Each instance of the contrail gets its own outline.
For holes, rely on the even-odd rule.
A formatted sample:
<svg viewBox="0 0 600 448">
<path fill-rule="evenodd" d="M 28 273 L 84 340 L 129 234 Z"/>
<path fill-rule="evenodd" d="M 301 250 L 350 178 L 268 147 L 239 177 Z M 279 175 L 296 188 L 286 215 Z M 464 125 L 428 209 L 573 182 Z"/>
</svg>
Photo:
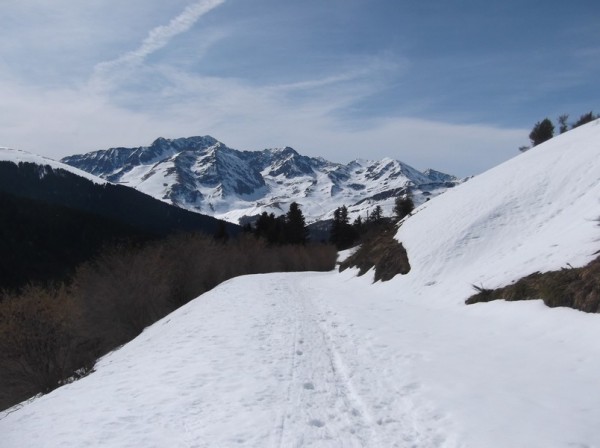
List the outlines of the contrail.
<svg viewBox="0 0 600 448">
<path fill-rule="evenodd" d="M 202 0 L 186 7 L 184 11 L 179 15 L 171 20 L 168 24 L 159 26 L 151 30 L 138 48 L 132 51 L 128 52 L 113 60 L 102 62 L 95 66 L 92 80 L 100 78 L 100 80 L 111 73 L 109 72 L 124 66 L 132 66 L 142 63 L 147 56 L 166 46 L 170 41 L 174 37 L 189 30 L 201 17 L 213 9 L 225 2 L 225 0 Z"/>
</svg>

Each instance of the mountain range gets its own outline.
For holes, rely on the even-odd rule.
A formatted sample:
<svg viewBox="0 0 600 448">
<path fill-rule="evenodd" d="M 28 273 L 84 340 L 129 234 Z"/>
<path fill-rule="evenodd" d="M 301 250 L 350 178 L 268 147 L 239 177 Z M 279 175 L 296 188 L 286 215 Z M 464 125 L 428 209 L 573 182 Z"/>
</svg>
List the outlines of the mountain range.
<svg viewBox="0 0 600 448">
<path fill-rule="evenodd" d="M 291 202 L 299 202 L 308 223 L 330 219 L 335 209 L 343 205 L 348 207 L 350 219 L 368 213 L 379 204 L 385 213 L 391 215 L 395 197 L 410 193 L 417 206 L 463 181 L 456 177 L 433 170 L 419 171 L 402 162 L 387 158 L 379 161 L 357 160 L 344 164 L 331 162 L 319 157 L 306 157 L 289 147 L 251 151 L 240 151 L 229 147 L 210 136 L 171 139 L 159 138 L 149 146 L 133 148 L 118 147 L 63 158 L 62 162 L 112 182 L 132 187 L 151 196 L 179 207 L 236 223 L 241 223 L 266 211 L 278 215 L 285 213 Z"/>
</svg>

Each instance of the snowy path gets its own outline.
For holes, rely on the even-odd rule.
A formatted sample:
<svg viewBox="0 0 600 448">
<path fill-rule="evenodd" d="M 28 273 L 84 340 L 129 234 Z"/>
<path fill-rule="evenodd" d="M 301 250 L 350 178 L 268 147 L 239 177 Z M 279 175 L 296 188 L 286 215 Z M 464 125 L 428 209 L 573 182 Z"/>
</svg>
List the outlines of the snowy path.
<svg viewBox="0 0 600 448">
<path fill-rule="evenodd" d="M 302 446 L 397 447 L 418 445 L 433 447 L 438 446 L 442 439 L 435 435 L 433 428 L 427 428 L 424 434 L 415 425 L 415 412 L 409 397 L 415 386 L 414 382 L 398 389 L 396 381 L 387 381 L 384 372 L 375 368 L 376 350 L 368 341 L 358 341 L 352 332 L 352 324 L 343 321 L 340 315 L 327 308 L 327 293 L 314 286 L 314 279 L 288 277 L 287 281 L 273 285 L 279 297 L 283 300 L 285 313 L 293 330 L 292 358 L 287 407 L 283 416 L 281 446 Z"/>
<path fill-rule="evenodd" d="M 336 415 L 346 415 L 344 431 L 355 435 L 354 444 L 340 444 L 340 446 L 405 447 L 421 446 L 434 447 L 443 446 L 445 439 L 438 430 L 439 415 L 417 405 L 415 398 L 419 385 L 409 374 L 415 352 L 396 353 L 393 362 L 385 348 L 389 347 L 371 336 L 354 330 L 355 324 L 347 319 L 339 302 L 340 297 L 349 299 L 356 294 L 356 285 L 331 284 L 335 289 L 324 288 L 322 282 L 317 288 L 314 278 L 295 283 L 304 298 L 297 301 L 303 309 L 298 320 L 305 327 L 303 332 L 312 336 L 313 346 L 322 348 L 311 351 L 305 366 L 298 365 L 300 372 L 307 370 L 314 375 L 326 371 L 325 378 L 330 387 L 325 387 L 323 391 L 325 401 L 321 400 L 319 407 L 336 411 L 327 415 L 331 419 Z M 306 402 L 301 401 L 297 409 L 312 408 L 312 398 Z M 339 446 L 334 443 L 327 446 Z"/>
<path fill-rule="evenodd" d="M 430 424 L 417 422 L 411 396 L 415 391 L 415 384 L 399 384 L 397 374 L 391 382 L 380 366 L 376 348 L 367 340 L 359 341 L 352 332 L 352 326 L 326 306 L 327 295 L 318 282 L 332 274 L 290 274 L 244 277 L 229 282 L 174 313 L 147 330 L 137 339 L 102 360 L 94 374 L 31 403 L 25 410 L 13 413 L 0 420 L 4 448 L 37 445 L 62 447 L 101 446 L 174 446 L 190 448 L 224 446 L 285 447 L 383 447 L 440 446 L 441 441 Z"/>
</svg>

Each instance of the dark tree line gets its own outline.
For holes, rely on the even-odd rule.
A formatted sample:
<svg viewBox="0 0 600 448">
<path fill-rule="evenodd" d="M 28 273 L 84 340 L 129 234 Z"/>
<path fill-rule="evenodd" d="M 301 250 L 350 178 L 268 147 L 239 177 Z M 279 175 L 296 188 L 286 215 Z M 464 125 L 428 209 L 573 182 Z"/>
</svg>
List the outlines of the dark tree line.
<svg viewBox="0 0 600 448">
<path fill-rule="evenodd" d="M 359 229 L 361 222 L 355 221 L 355 225 L 350 224 L 349 220 L 347 207 L 345 205 L 334 210 L 334 215 L 330 233 L 330 242 L 335 245 L 338 249 L 343 250 L 352 246 L 358 238 L 360 230 Z"/>
<path fill-rule="evenodd" d="M 368 234 L 380 231 L 403 219 L 413 211 L 414 207 L 414 203 L 410 195 L 397 197 L 395 201 L 394 212 L 394 218 L 387 218 L 383 216 L 382 208 L 378 205 L 368 214 L 364 220 L 359 216 L 350 225 L 347 207 L 345 205 L 335 210 L 331 227 L 330 242 L 336 246 L 339 250 L 347 249 L 357 244 Z"/>
<path fill-rule="evenodd" d="M 270 244 L 283 245 L 287 244 L 300 245 L 305 245 L 309 239 L 309 231 L 305 221 L 305 218 L 298 204 L 294 201 L 290 206 L 288 212 L 284 215 L 277 217 L 272 213 L 263 212 L 256 221 L 254 228 L 250 227 L 246 229 L 254 233 L 259 238 L 263 238 Z"/>
</svg>

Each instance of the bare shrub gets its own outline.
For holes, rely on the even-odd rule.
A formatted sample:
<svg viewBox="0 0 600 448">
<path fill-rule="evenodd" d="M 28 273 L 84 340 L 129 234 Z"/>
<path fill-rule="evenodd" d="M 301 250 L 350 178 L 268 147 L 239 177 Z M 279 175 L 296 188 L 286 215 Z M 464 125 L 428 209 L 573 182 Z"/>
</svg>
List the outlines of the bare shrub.
<svg viewBox="0 0 600 448">
<path fill-rule="evenodd" d="M 5 296 L 0 303 L 0 386 L 0 402 L 2 409 L 40 392 L 48 392 L 59 386 L 65 379 L 89 370 L 93 364 L 92 347 L 82 334 L 80 310 L 65 287 L 45 288 L 34 286 L 27 286 L 19 296 Z"/>
<path fill-rule="evenodd" d="M 223 244 L 203 235 L 189 234 L 183 234 L 169 239 L 164 243 L 166 256 L 171 260 L 171 269 L 169 273 L 169 281 L 171 285 L 171 293 L 170 302 L 176 307 L 183 305 L 193 298 L 207 291 L 220 282 L 215 273 L 217 269 L 216 265 L 220 264 L 220 254 Z"/>
<path fill-rule="evenodd" d="M 378 228 L 364 238 L 363 242 L 359 249 L 344 261 L 340 266 L 340 272 L 350 267 L 357 267 L 359 270 L 359 275 L 363 275 L 371 269 L 375 268 L 374 282 L 380 280 L 385 281 L 389 280 L 398 274 L 407 274 L 410 270 L 410 266 L 407 253 L 403 246 L 395 238 L 395 226 L 387 224 Z"/>
<path fill-rule="evenodd" d="M 587 312 L 596 313 L 600 312 L 600 258 L 597 258 L 584 267 L 580 268 L 566 268 L 556 271 L 552 271 L 543 273 L 537 272 L 524 277 L 513 284 L 497 289 L 476 288 L 477 293 L 466 300 L 466 304 L 470 304 L 495 300 L 502 300 L 511 301 L 541 299 L 548 307 L 568 307 Z"/>
<path fill-rule="evenodd" d="M 477 300 L 480 302 L 488 302 L 492 300 L 496 300 L 494 293 L 494 290 L 487 288 L 486 288 L 482 285 L 477 285 L 473 284 L 472 286 L 475 291 L 477 291 L 476 295 L 478 298 Z"/>
<path fill-rule="evenodd" d="M 311 270 L 318 271 L 329 271 L 334 269 L 336 263 L 337 257 L 337 251 L 334 246 L 330 245 L 321 245 L 307 246 L 310 251 Z"/>
<path fill-rule="evenodd" d="M 159 244 L 152 244 L 136 250 L 120 247 L 105 252 L 93 262 L 86 263 L 77 270 L 74 281 L 74 289 L 93 334 L 103 340 L 106 347 L 112 348 L 138 335 L 144 328 L 162 317 L 175 308 L 171 301 L 171 286 L 169 279 L 172 267 L 165 256 L 163 247 Z"/>
</svg>

